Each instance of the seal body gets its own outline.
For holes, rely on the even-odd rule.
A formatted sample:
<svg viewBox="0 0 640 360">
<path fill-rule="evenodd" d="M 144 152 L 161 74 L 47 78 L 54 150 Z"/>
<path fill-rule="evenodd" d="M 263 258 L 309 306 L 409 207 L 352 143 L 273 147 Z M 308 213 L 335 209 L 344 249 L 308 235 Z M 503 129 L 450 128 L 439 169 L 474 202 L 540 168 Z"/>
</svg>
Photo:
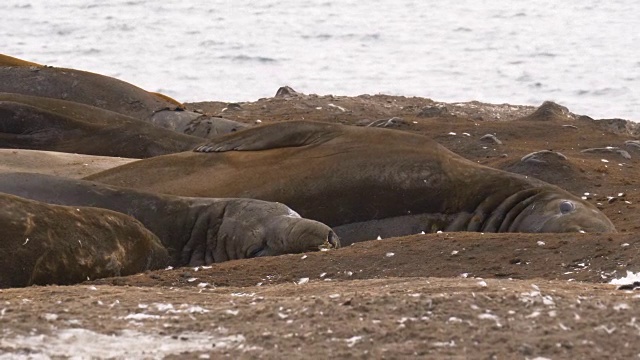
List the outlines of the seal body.
<svg viewBox="0 0 640 360">
<path fill-rule="evenodd" d="M 223 199 L 189 198 L 154 194 L 79 180 L 61 178 L 42 174 L 11 173 L 0 175 L 0 192 L 11 194 L 52 204 L 95 207 L 112 210 L 135 218 L 154 234 L 169 252 L 172 266 L 197 266 L 234 259 L 295 253 L 336 247 L 340 245 L 338 238 L 329 227 L 316 221 L 303 218 L 282 204 L 249 199 Z"/>
<path fill-rule="evenodd" d="M 246 124 L 185 110 L 179 102 L 165 95 L 146 91 L 129 83 L 103 75 L 79 70 L 41 66 L 18 59 L 2 56 L 0 60 L 0 92 L 12 93 L 63 100 L 84 104 L 125 115 L 174 131 L 200 137 L 211 138 L 246 127 Z"/>
<path fill-rule="evenodd" d="M 548 183 L 476 164 L 453 153 L 426 137 L 406 132 L 375 128 L 363 128 L 301 121 L 279 123 L 252 128 L 222 137 L 194 152 L 178 153 L 135 162 L 92 175 L 88 179 L 116 185 L 187 196 L 245 197 L 281 202 L 295 209 L 302 215 L 331 225 L 345 243 L 383 236 L 398 236 L 422 232 L 445 231 L 510 231 L 514 232 L 615 231 L 613 224 L 594 206 L 567 192 Z"/>
<path fill-rule="evenodd" d="M 89 72 L 74 69 L 47 67 L 30 67 L 24 66 L 14 67 L 0 66 L 0 78 L 4 79 L 0 85 L 0 92 L 15 93 L 27 95 L 52 98 L 76 102 L 108 110 L 143 120 L 150 120 L 154 113 L 167 109 L 172 110 L 180 108 L 175 102 L 153 94 L 133 85 L 117 79 Z"/>
<path fill-rule="evenodd" d="M 169 264 L 168 252 L 161 244 L 157 237 L 136 220 L 123 214 L 108 210 L 88 207 L 75 207 L 52 205 L 6 194 L 0 194 L 0 226 L 2 234 L 0 238 L 0 287 L 16 287 L 34 285 L 61 284 L 71 284 L 91 279 L 112 276 L 124 276 L 148 270 L 161 268 Z"/>
<path fill-rule="evenodd" d="M 125 115 L 78 103 L 55 99 L 0 92 L 0 147 L 54 151 L 94 155 L 142 158 L 177 152 L 184 151 L 204 142 L 202 138 L 177 133 Z"/>
</svg>

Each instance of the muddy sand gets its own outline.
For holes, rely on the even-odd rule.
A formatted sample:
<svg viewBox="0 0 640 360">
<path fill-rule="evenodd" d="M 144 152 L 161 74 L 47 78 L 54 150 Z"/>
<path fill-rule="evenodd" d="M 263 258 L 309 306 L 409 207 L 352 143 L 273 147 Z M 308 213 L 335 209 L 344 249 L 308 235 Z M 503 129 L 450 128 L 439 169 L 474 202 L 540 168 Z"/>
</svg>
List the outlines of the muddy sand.
<svg viewBox="0 0 640 360">
<path fill-rule="evenodd" d="M 619 119 L 593 119 L 573 113 L 559 105 L 547 102 L 540 107 L 470 103 L 445 104 L 427 99 L 379 95 L 352 97 L 306 95 L 282 90 L 276 97 L 238 104 L 211 102 L 186 104 L 193 109 L 248 123 L 306 119 L 364 126 L 372 123 L 401 131 L 424 133 L 457 153 L 479 163 L 543 179 L 586 198 L 600 208 L 617 226 L 618 234 L 502 234 L 456 233 L 424 234 L 364 242 L 340 250 L 225 262 L 208 267 L 159 270 L 128 277 L 95 280 L 73 286 L 51 286 L 0 290 L 0 358 L 36 358 L 43 354 L 55 357 L 148 358 L 204 359 L 211 358 L 410 358 L 583 359 L 592 358 L 627 359 L 640 357 L 640 291 L 618 289 L 609 281 L 640 271 L 640 223 L 638 182 L 640 178 L 640 130 L 637 124 Z"/>
</svg>

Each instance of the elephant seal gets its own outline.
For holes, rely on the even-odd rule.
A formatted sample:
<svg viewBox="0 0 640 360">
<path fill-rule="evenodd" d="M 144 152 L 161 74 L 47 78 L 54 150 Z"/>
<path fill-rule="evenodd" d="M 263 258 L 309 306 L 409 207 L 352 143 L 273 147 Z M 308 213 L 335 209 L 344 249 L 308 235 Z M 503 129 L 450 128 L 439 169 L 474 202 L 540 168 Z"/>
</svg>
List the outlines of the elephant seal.
<svg viewBox="0 0 640 360">
<path fill-rule="evenodd" d="M 131 162 L 140 159 L 88 155 L 46 151 L 18 149 L 0 149 L 0 173 L 24 172 L 45 174 L 63 177 L 80 179 L 89 175 Z"/>
<path fill-rule="evenodd" d="M 0 62 L 0 92 L 12 93 L 65 100 L 84 104 L 115 112 L 142 120 L 177 132 L 210 138 L 246 127 L 247 125 L 242 123 L 185 110 L 179 102 L 165 95 L 149 92 L 133 85 L 117 79 L 89 72 L 72 69 L 48 67 L 44 66 L 4 66 Z"/>
<path fill-rule="evenodd" d="M 10 93 L 0 93 L 0 148 L 15 148 L 52 151 L 133 158 L 144 158 L 188 150 L 205 141 L 201 138 L 177 133 L 125 115 L 78 103 L 49 98 Z"/>
<path fill-rule="evenodd" d="M 136 219 L 157 236 L 169 252 L 173 266 L 196 266 L 236 259 L 310 251 L 341 246 L 339 239 L 329 227 L 316 221 L 303 218 L 289 208 L 282 204 L 249 199 L 229 199 L 187 198 L 149 193 L 99 184 L 86 181 L 61 178 L 42 174 L 14 173 L 0 175 L 0 192 L 57 205 L 88 206 L 113 210 L 130 216 Z"/>
<path fill-rule="evenodd" d="M 539 180 L 479 165 L 453 153 L 426 136 L 394 130 L 302 121 L 290 121 L 255 127 L 224 136 L 191 152 L 177 153 L 139 161 L 91 175 L 87 179 L 115 185 L 183 196 L 242 197 L 281 202 L 295 209 L 303 216 L 320 221 L 332 227 L 344 244 L 367 239 L 438 231 L 527 232 L 615 232 L 612 222 L 595 207 L 562 189 Z"/>
<path fill-rule="evenodd" d="M 91 279 L 113 276 L 123 276 L 164 267 L 169 264 L 168 252 L 161 244 L 157 237 L 136 220 L 123 214 L 108 210 L 86 207 L 75 207 L 53 205 L 0 193 L 0 226 L 2 234 L 0 238 L 0 288 L 55 284 L 71 284 Z"/>
</svg>

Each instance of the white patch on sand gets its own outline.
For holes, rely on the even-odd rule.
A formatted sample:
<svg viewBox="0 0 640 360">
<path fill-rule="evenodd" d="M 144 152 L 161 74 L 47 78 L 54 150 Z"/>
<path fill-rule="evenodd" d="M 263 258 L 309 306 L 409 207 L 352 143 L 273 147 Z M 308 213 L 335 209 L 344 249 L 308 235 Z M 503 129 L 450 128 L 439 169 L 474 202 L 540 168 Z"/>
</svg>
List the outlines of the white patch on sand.
<svg viewBox="0 0 640 360">
<path fill-rule="evenodd" d="M 50 335 L 38 335 L 18 336 L 0 339 L 0 347 L 7 351 L 16 350 L 23 354 L 25 349 L 29 349 L 29 355 L 21 358 L 38 358 L 39 354 L 46 358 L 53 357 L 90 358 L 162 358 L 166 356 L 189 352 L 220 350 L 242 345 L 245 341 L 244 335 L 219 336 L 208 333 L 182 333 L 177 336 L 168 336 L 156 334 L 147 334 L 131 330 L 124 330 L 115 334 L 103 334 L 84 329 L 62 329 Z M 6 358 L 19 359 L 20 355 L 11 353 L 0 355 L 0 359 Z"/>
<path fill-rule="evenodd" d="M 635 282 L 640 282 L 640 272 L 636 273 L 627 270 L 627 274 L 625 277 L 617 279 L 612 279 L 609 283 L 609 284 L 618 285 L 622 285 L 631 284 Z"/>
</svg>

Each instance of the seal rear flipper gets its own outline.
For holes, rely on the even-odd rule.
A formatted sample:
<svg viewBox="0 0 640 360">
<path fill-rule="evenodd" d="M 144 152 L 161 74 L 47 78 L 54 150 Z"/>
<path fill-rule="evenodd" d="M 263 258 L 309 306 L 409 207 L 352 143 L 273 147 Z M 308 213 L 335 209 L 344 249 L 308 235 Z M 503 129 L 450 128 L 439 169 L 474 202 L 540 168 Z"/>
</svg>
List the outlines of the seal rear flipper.
<svg viewBox="0 0 640 360">
<path fill-rule="evenodd" d="M 299 147 L 314 144 L 318 144 L 323 143 L 338 135 L 336 130 L 344 125 L 306 121 L 289 121 L 287 122 L 275 123 L 264 126 L 254 127 L 221 137 L 194 149 L 194 152 L 213 152 L 238 151 L 255 151 L 291 147 Z"/>
</svg>

